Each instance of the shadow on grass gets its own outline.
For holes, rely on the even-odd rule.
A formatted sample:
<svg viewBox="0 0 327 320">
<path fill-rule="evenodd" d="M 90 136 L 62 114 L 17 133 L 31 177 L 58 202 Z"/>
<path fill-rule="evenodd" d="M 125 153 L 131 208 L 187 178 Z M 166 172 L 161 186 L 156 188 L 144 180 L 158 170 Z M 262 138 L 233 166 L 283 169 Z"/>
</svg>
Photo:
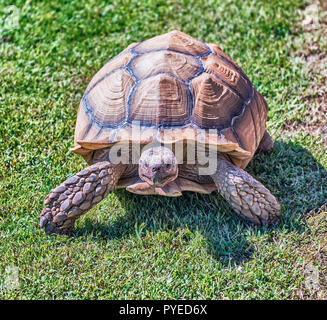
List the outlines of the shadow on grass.
<svg viewBox="0 0 327 320">
<path fill-rule="evenodd" d="M 277 225 L 267 228 L 259 228 L 240 220 L 230 209 L 228 204 L 216 191 L 211 195 L 204 195 L 192 193 L 184 193 L 183 197 L 171 198 L 156 196 L 138 196 L 123 190 L 115 192 L 118 199 L 127 213 L 111 222 L 96 222 L 87 219 L 83 227 L 75 230 L 75 236 L 95 235 L 100 238 L 117 239 L 132 236 L 143 236 L 146 230 L 155 234 L 159 231 L 169 232 L 181 229 L 188 229 L 193 233 L 198 232 L 205 238 L 208 252 L 217 260 L 223 263 L 229 263 L 238 264 L 245 260 L 251 259 L 254 249 L 251 243 L 247 240 L 246 233 L 251 232 L 258 236 L 266 233 L 270 233 L 273 228 L 276 232 L 284 228 L 288 231 L 305 232 L 305 213 L 320 205 L 327 196 L 327 191 L 322 186 L 327 183 L 327 173 L 311 154 L 300 146 L 290 143 L 276 141 L 274 151 L 270 156 L 256 155 L 249 165 L 247 171 L 262 183 L 277 196 L 282 206 L 282 218 Z"/>
</svg>

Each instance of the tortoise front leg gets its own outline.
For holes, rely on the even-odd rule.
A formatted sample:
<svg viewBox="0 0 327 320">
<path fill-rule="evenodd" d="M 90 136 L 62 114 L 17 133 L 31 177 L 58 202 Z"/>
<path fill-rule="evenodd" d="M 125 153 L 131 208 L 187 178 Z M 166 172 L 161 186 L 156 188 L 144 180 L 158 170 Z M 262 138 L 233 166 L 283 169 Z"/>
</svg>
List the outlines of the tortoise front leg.
<svg viewBox="0 0 327 320">
<path fill-rule="evenodd" d="M 246 172 L 223 159 L 219 159 L 216 173 L 212 175 L 212 177 L 221 195 L 228 201 L 235 212 L 244 219 L 261 226 L 270 224 L 276 221 L 280 215 L 281 211 L 279 202 L 270 192 L 270 191 Z"/>
<path fill-rule="evenodd" d="M 111 192 L 113 191 L 120 177 L 126 168 L 123 164 L 114 165 L 107 161 L 103 161 L 88 167 L 80 172 L 76 175 L 68 179 L 59 186 L 51 191 L 44 201 L 44 208 L 41 214 L 40 227 L 45 229 L 45 233 L 66 234 L 71 234 L 75 220 L 80 216 L 85 213 L 107 196 Z"/>
</svg>

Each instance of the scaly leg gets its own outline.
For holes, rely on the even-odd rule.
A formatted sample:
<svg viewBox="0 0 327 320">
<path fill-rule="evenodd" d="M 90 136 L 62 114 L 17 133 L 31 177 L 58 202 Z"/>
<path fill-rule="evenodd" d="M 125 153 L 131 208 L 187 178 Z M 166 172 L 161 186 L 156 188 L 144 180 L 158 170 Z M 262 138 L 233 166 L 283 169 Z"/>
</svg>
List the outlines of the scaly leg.
<svg viewBox="0 0 327 320">
<path fill-rule="evenodd" d="M 41 214 L 40 227 L 45 229 L 45 233 L 66 234 L 71 234 L 75 220 L 80 216 L 84 214 L 103 199 L 111 192 L 113 191 L 120 177 L 126 168 L 123 164 L 114 165 L 107 161 L 103 161 L 92 165 L 83 170 L 76 175 L 68 179 L 59 186 L 51 191 L 44 201 L 44 208 Z"/>
<path fill-rule="evenodd" d="M 270 224 L 276 221 L 280 215 L 280 205 L 275 197 L 270 192 L 270 191 L 246 172 L 227 161 L 223 159 L 219 159 L 216 173 L 212 175 L 212 177 L 221 195 L 228 201 L 235 212 L 243 218 L 261 226 Z"/>
</svg>

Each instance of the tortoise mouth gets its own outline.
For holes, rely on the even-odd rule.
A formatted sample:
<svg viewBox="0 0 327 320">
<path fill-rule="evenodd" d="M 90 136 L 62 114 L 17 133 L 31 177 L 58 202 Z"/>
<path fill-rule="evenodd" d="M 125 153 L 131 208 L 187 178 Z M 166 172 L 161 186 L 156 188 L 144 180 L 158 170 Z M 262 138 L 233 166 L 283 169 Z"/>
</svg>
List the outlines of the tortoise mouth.
<svg viewBox="0 0 327 320">
<path fill-rule="evenodd" d="M 140 176 L 140 178 L 154 188 L 161 188 L 165 186 L 169 183 L 173 181 L 177 178 L 178 174 L 178 172 L 177 172 L 172 175 L 170 175 L 163 177 L 159 173 L 152 176 L 149 176 L 143 173 Z"/>
</svg>

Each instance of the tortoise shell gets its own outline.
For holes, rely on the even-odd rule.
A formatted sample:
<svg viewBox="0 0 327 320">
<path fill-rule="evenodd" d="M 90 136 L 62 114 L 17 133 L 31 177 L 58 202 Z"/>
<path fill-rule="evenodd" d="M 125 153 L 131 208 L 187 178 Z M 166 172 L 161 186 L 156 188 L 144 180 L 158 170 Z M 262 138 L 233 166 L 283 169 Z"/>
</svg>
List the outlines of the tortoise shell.
<svg viewBox="0 0 327 320">
<path fill-rule="evenodd" d="M 75 147 L 72 151 L 83 156 L 90 163 L 93 151 L 109 147 L 118 142 L 131 142 L 147 144 L 155 140 L 161 143 L 173 143 L 190 140 L 209 145 L 225 155 L 237 166 L 245 168 L 257 148 L 264 133 L 267 114 L 267 103 L 238 65 L 216 45 L 204 43 L 180 31 L 173 31 L 129 46 L 120 54 L 111 60 L 98 71 L 89 84 L 80 103 L 75 132 Z"/>
</svg>

